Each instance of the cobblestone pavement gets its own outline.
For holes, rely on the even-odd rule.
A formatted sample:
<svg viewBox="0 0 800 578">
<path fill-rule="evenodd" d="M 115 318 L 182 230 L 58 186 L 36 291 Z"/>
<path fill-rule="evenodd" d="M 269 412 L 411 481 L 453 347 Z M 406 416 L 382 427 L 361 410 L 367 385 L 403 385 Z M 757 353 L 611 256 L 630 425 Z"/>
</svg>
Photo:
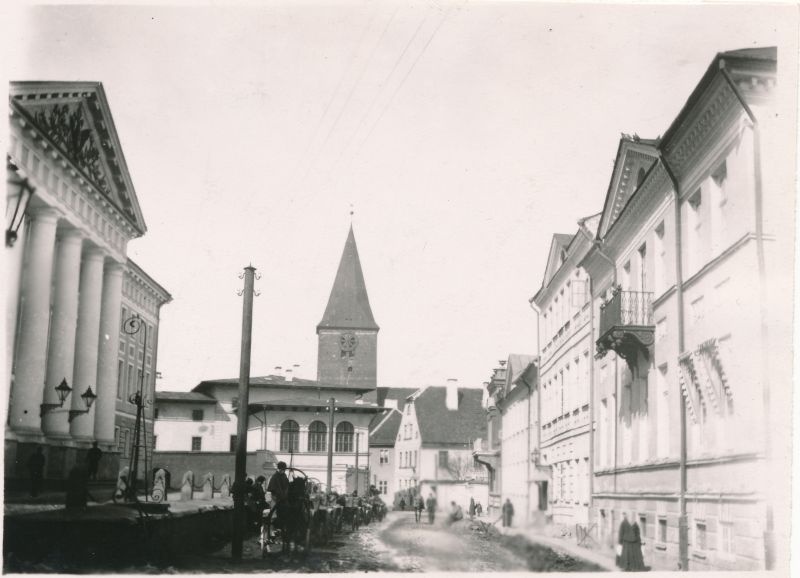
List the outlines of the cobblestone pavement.
<svg viewBox="0 0 800 578">
<path fill-rule="evenodd" d="M 221 543 L 205 553 L 184 556 L 169 565 L 139 565 L 113 569 L 113 573 L 159 574 L 166 573 L 260 573 L 283 572 L 307 573 L 386 572 L 495 572 L 520 571 L 591 571 L 599 568 L 540 545 L 533 545 L 518 536 L 502 536 L 493 527 L 465 520 L 446 528 L 440 519 L 436 524 L 416 523 L 412 512 L 390 512 L 384 521 L 363 526 L 358 531 L 337 533 L 324 547 L 314 546 L 309 554 L 283 554 L 276 550 L 262 557 L 257 536 L 251 535 L 246 538 L 241 562 L 232 562 L 230 555 L 230 543 Z M 22 572 L 52 573 L 66 570 L 79 573 L 107 573 L 110 569 L 103 570 L 86 568 L 74 569 L 48 567 L 42 564 L 23 565 L 16 569 Z"/>
<path fill-rule="evenodd" d="M 391 512 L 383 522 L 370 524 L 355 532 L 344 532 L 335 536 L 325 547 L 314 547 L 307 557 L 301 553 L 289 555 L 273 552 L 262 559 L 257 538 L 252 536 L 245 541 L 242 562 L 236 564 L 231 561 L 229 544 L 213 554 L 183 559 L 160 572 L 198 572 L 221 573 L 248 572 L 294 572 L 305 573 L 328 572 L 439 572 L 443 571 L 460 572 L 552 571 L 592 571 L 598 568 L 540 546 L 532 547 L 496 533 L 481 531 L 466 520 L 446 529 L 440 520 L 432 526 L 425 523 L 416 523 L 411 512 Z M 148 571 L 139 567 L 138 571 Z"/>
</svg>

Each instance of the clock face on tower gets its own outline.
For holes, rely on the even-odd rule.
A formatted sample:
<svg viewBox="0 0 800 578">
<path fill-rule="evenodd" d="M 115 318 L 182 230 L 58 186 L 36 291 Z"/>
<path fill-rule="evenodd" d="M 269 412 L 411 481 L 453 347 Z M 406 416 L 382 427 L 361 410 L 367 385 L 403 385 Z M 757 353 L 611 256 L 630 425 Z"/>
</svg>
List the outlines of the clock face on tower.
<svg viewBox="0 0 800 578">
<path fill-rule="evenodd" d="M 358 342 L 357 336 L 351 333 L 346 333 L 340 336 L 340 346 L 342 351 L 350 352 L 355 351 L 357 346 Z"/>
</svg>

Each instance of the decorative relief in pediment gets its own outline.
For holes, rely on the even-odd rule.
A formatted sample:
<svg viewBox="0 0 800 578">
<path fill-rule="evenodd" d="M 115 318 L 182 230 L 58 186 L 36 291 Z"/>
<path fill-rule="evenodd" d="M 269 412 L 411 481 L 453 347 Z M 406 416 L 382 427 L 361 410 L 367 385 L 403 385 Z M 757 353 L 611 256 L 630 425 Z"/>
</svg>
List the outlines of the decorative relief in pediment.
<svg viewBox="0 0 800 578">
<path fill-rule="evenodd" d="M 63 151 L 68 158 L 90 178 L 95 186 L 108 195 L 112 195 L 102 164 L 99 151 L 94 141 L 92 133 L 85 120 L 83 108 L 79 102 L 72 105 L 60 104 L 40 108 L 32 112 L 34 124 L 47 135 L 50 140 Z"/>
<path fill-rule="evenodd" d="M 118 153 L 108 129 L 104 111 L 96 95 L 91 92 L 65 93 L 22 95 L 15 95 L 13 99 L 36 130 L 57 149 L 80 173 L 80 177 L 89 183 L 132 221 L 139 223 L 138 213 L 118 158 Z"/>
</svg>

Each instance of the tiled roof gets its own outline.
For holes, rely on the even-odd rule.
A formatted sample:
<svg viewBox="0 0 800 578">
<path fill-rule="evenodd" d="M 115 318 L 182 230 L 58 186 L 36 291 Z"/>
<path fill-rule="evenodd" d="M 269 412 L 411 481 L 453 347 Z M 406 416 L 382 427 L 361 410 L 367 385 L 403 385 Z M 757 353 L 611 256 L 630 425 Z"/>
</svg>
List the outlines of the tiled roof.
<svg viewBox="0 0 800 578">
<path fill-rule="evenodd" d="M 267 376 L 254 376 L 250 378 L 250 387 L 294 388 L 323 389 L 354 390 L 358 390 L 367 391 L 376 389 L 373 386 L 352 384 L 347 385 L 333 384 L 298 378 L 294 378 L 289 382 L 282 376 L 269 375 Z M 193 388 L 193 391 L 202 391 L 212 386 L 229 385 L 238 386 L 239 378 L 222 378 L 224 379 L 205 380 Z"/>
<path fill-rule="evenodd" d="M 374 330 L 379 329 L 374 319 L 369 302 L 362 270 L 353 231 L 351 226 L 325 312 L 322 319 L 316 329 L 327 328 L 369 329 Z"/>
<path fill-rule="evenodd" d="M 161 391 L 156 391 L 156 401 L 168 401 L 189 402 L 214 404 L 217 400 L 204 394 L 192 391 L 193 392 Z"/>
<path fill-rule="evenodd" d="M 386 400 L 392 400 L 396 401 L 398 410 L 402 411 L 405 405 L 407 397 L 415 392 L 416 388 L 399 388 L 377 387 L 377 403 L 382 407 L 386 405 Z M 369 426 L 371 432 L 386 416 L 392 410 L 388 409 L 382 413 L 374 416 Z M 392 441 L 396 436 L 396 428 L 399 427 L 399 420 L 395 427 L 395 433 L 393 434 Z"/>
<path fill-rule="evenodd" d="M 446 387 L 428 387 L 416 400 L 414 404 L 423 445 L 450 444 L 470 444 L 476 438 L 486 438 L 487 421 L 485 411 L 482 405 L 483 390 L 474 388 L 458 388 L 458 410 L 448 410 L 445 403 L 446 393 Z"/>
<path fill-rule="evenodd" d="M 373 421 L 377 422 L 375 425 L 370 427 L 369 442 L 371 446 L 392 446 L 394 445 L 402 418 L 402 414 L 398 410 L 392 409 L 387 414 L 378 416 Z"/>
<path fill-rule="evenodd" d="M 510 354 L 508 358 L 508 382 L 511 387 L 526 373 L 536 359 L 536 357 L 532 355 L 522 354 Z"/>
</svg>

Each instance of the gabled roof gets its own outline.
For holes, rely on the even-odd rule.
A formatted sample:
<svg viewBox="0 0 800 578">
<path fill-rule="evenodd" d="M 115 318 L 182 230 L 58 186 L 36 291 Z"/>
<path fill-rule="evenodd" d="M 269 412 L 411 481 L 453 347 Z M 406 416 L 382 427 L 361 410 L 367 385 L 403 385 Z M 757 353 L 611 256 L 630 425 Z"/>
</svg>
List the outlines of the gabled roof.
<svg viewBox="0 0 800 578">
<path fill-rule="evenodd" d="M 379 387 L 378 386 L 377 391 L 378 396 L 377 401 L 379 405 L 384 406 L 386 400 L 395 400 L 397 403 L 397 408 L 402 411 L 406 401 L 406 398 L 418 390 L 415 388 L 401 388 Z"/>
<path fill-rule="evenodd" d="M 352 226 L 351 225 L 327 306 L 322 319 L 317 327 L 317 331 L 324 328 L 349 329 L 365 329 L 377 331 L 379 328 L 376 323 L 371 310 Z"/>
<path fill-rule="evenodd" d="M 371 424 L 369 432 L 369 442 L 370 446 L 394 446 L 399 428 L 402 420 L 402 412 L 392 408 L 384 415 L 377 416 L 373 420 L 374 424 Z"/>
<path fill-rule="evenodd" d="M 543 287 L 548 284 L 563 263 L 568 248 L 574 235 L 568 234 L 554 234 L 552 240 L 543 282 Z"/>
<path fill-rule="evenodd" d="M 35 81 L 31 82 L 12 82 L 10 89 L 10 103 L 13 113 L 19 115 L 34 127 L 49 143 L 57 151 L 72 164 L 79 176 L 101 194 L 133 228 L 141 237 L 147 230 L 102 84 L 98 82 Z"/>
<path fill-rule="evenodd" d="M 463 387 L 458 389 L 458 410 L 448 410 L 446 406 L 446 387 L 437 387 L 433 386 L 425 389 L 416 399 L 414 406 L 420 433 L 421 442 L 423 446 L 438 445 L 470 445 L 474 439 L 486 437 L 487 423 L 485 411 L 482 404 L 483 390 Z"/>
<path fill-rule="evenodd" d="M 366 385 L 352 384 L 345 385 L 339 384 L 333 384 L 298 378 L 294 378 L 290 381 L 286 380 L 283 376 L 267 375 L 269 376 L 254 376 L 250 377 L 249 384 L 251 388 L 295 389 L 322 390 L 362 391 L 366 393 L 375 389 L 373 386 Z M 204 392 L 217 386 L 238 387 L 239 378 L 223 378 L 212 380 L 204 380 L 192 389 L 192 391 Z"/>
<path fill-rule="evenodd" d="M 217 400 L 204 394 L 192 391 L 193 392 L 161 391 L 156 391 L 156 402 L 164 402 L 168 401 L 181 402 L 202 403 L 213 404 L 217 403 Z"/>
<path fill-rule="evenodd" d="M 515 384 L 522 382 L 533 387 L 534 383 L 536 368 L 536 358 L 534 355 L 520 354 L 510 354 L 508 358 L 506 377 L 507 389 L 509 390 L 513 388 Z"/>
<path fill-rule="evenodd" d="M 631 136 L 623 133 L 621 136 L 597 233 L 598 238 L 603 238 L 620 214 L 641 183 L 640 179 L 648 173 L 658 159 L 658 148 L 660 139 L 643 139 L 635 135 Z"/>
</svg>

